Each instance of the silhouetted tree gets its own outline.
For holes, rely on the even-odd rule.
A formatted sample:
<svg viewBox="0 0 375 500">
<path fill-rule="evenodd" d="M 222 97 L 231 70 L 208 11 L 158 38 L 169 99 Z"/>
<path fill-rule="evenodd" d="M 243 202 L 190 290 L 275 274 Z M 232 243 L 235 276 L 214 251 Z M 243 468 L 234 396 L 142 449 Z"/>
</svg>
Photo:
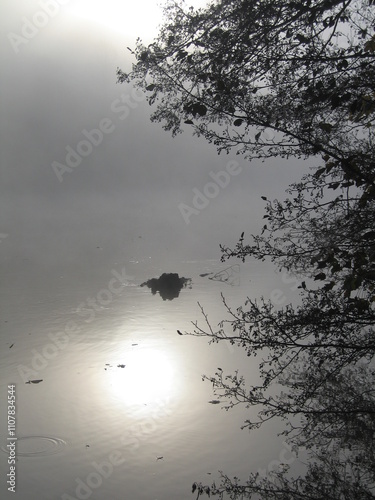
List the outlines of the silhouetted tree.
<svg viewBox="0 0 375 500">
<path fill-rule="evenodd" d="M 245 483 L 223 476 L 220 486 L 194 483 L 192 493 L 232 498 L 301 499 L 367 499 L 375 496 L 375 396 L 374 392 L 375 246 L 375 165 L 373 120 L 375 113 L 375 8 L 373 0 L 284 0 L 211 0 L 205 9 L 186 8 L 182 1 L 170 1 L 165 8 L 165 20 L 155 41 L 146 47 L 139 39 L 133 54 L 137 60 L 129 75 L 118 69 L 118 81 L 133 83 L 145 91 L 150 105 L 154 106 L 151 119 L 176 135 L 187 125 L 198 135 L 215 144 L 219 151 L 234 151 L 248 159 L 277 157 L 316 158 L 320 166 L 291 186 L 286 201 L 266 201 L 265 225 L 261 234 L 246 240 L 243 233 L 233 249 L 222 245 L 222 260 L 232 258 L 270 260 L 281 270 L 286 269 L 300 280 L 300 304 L 277 307 L 270 301 L 249 299 L 235 311 L 224 303 L 230 316 L 214 330 L 202 308 L 208 327 L 202 328 L 196 323 L 192 335 L 207 337 L 212 342 L 230 342 L 259 362 L 260 383 L 250 386 L 238 372 L 226 374 L 220 369 L 212 376 L 204 376 L 212 383 L 216 397 L 226 402 L 227 410 L 239 403 L 256 410 L 243 426 L 253 430 L 273 418 L 286 419 L 285 434 L 295 449 L 303 447 L 310 456 L 305 476 L 291 479 L 286 466 L 265 479 L 254 473 Z"/>
<path fill-rule="evenodd" d="M 151 117 L 174 135 L 182 131 L 183 124 L 188 124 L 194 131 L 216 145 L 219 151 L 235 151 L 248 158 L 324 156 L 328 170 L 337 167 L 345 171 L 345 180 L 352 180 L 358 184 L 367 183 L 374 190 L 372 173 L 374 166 L 372 117 L 375 110 L 375 38 L 373 27 L 375 23 L 373 0 L 309 0 L 302 2 L 291 0 L 223 0 L 210 2 L 205 9 L 185 8 L 182 1 L 170 1 L 164 9 L 165 19 L 158 36 L 152 44 L 145 46 L 140 39 L 133 54 L 137 61 L 129 75 L 118 69 L 118 81 L 131 82 L 146 91 L 149 104 L 157 106 Z"/>
<path fill-rule="evenodd" d="M 192 335 L 208 337 L 211 342 L 226 341 L 244 350 L 253 362 L 260 358 L 259 367 L 260 383 L 251 386 L 238 372 L 227 375 L 219 368 L 214 376 L 203 376 L 212 383 L 216 397 L 225 401 L 227 410 L 240 403 L 256 410 L 254 418 L 246 420 L 243 427 L 253 429 L 274 418 L 287 420 L 284 434 L 296 448 L 304 447 L 310 455 L 307 474 L 293 482 L 283 471 L 276 475 L 276 482 L 254 476 L 245 484 L 231 481 L 225 476 L 219 489 L 197 485 L 198 493 L 222 494 L 231 492 L 230 498 L 254 498 L 250 495 L 261 492 L 261 498 L 303 498 L 310 491 L 308 498 L 373 498 L 375 487 L 375 378 L 374 356 L 375 352 L 375 324 L 374 200 L 366 188 L 351 185 L 343 187 L 327 173 L 317 170 L 289 188 L 290 197 L 283 202 L 267 202 L 266 222 L 261 235 L 252 236 L 252 242 L 246 245 L 244 233 L 234 249 L 222 246 L 222 259 L 239 258 L 271 259 L 279 269 L 286 269 L 300 280 L 300 305 L 289 304 L 280 308 L 269 300 L 248 300 L 234 311 L 223 300 L 230 317 L 214 329 L 202 309 L 208 327 L 204 329 L 196 324 Z M 328 196 L 327 192 L 335 193 L 337 188 L 341 194 Z M 323 476 L 326 485 L 320 483 Z"/>
</svg>

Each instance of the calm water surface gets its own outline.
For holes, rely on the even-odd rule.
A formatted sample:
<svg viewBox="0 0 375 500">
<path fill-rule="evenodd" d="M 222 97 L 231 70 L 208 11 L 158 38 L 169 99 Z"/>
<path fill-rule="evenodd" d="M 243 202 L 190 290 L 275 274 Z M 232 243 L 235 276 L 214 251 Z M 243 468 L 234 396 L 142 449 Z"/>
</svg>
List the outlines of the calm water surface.
<svg viewBox="0 0 375 500">
<path fill-rule="evenodd" d="M 210 384 L 201 380 L 202 373 L 211 375 L 219 366 L 228 373 L 238 368 L 253 382 L 257 377 L 256 369 L 242 353 L 225 345 L 208 345 L 207 339 L 179 336 L 175 330 L 192 331 L 191 321 L 197 320 L 203 328 L 204 322 L 197 301 L 201 303 L 214 326 L 226 316 L 220 293 L 236 308 L 248 296 L 270 295 L 275 277 L 250 264 L 235 267 L 227 283 L 198 276 L 203 273 L 217 273 L 229 267 L 216 260 L 195 262 L 180 262 L 168 269 L 158 269 L 145 262 L 134 262 L 127 266 L 126 286 L 110 280 L 123 270 L 121 265 L 103 268 L 101 274 L 85 281 L 55 275 L 30 289 L 23 287 L 22 279 L 9 279 L 7 293 L 1 296 L 1 413 L 1 492 L 6 491 L 7 454 L 6 399 L 7 384 L 15 383 L 17 399 L 17 490 L 10 498 L 47 500 L 90 499 L 107 500 L 142 499 L 159 500 L 196 498 L 190 493 L 193 481 L 211 482 L 219 478 L 218 470 L 245 478 L 248 472 L 263 468 L 280 454 L 282 438 L 269 439 L 269 428 L 251 435 L 240 428 L 249 411 L 239 407 L 229 412 L 208 402 L 215 398 Z M 192 288 L 183 289 L 177 299 L 163 301 L 159 295 L 152 295 L 148 288 L 138 286 L 146 279 L 159 276 L 163 272 L 178 272 L 180 276 L 192 277 Z M 103 305 L 95 305 L 89 299 L 99 295 Z M 25 263 L 24 283 L 31 283 Z M 69 337 L 63 332 L 74 326 L 74 334 Z M 43 380 L 39 383 L 26 384 L 27 380 Z M 110 286 L 116 293 L 108 293 Z"/>
</svg>

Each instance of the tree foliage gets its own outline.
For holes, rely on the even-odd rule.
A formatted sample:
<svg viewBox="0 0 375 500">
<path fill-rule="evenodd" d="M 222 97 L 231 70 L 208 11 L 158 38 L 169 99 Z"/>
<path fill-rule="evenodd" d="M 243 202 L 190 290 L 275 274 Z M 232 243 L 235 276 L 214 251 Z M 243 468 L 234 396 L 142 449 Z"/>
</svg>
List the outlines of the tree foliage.
<svg viewBox="0 0 375 500">
<path fill-rule="evenodd" d="M 374 8 L 368 0 L 309 0 L 305 2 L 264 0 L 222 0 L 212 2 L 204 9 L 185 8 L 183 3 L 171 0 L 165 8 L 165 21 L 156 40 L 146 47 L 139 39 L 134 54 L 137 61 L 129 75 L 118 69 L 118 80 L 132 82 L 147 92 L 149 105 L 155 105 L 152 119 L 174 134 L 181 132 L 185 124 L 217 146 L 219 151 L 235 151 L 250 159 L 277 156 L 305 157 L 320 154 L 326 157 L 327 169 L 340 168 L 345 174 L 345 182 L 351 180 L 360 185 L 366 183 L 373 186 L 372 173 L 374 166 L 372 119 L 375 111 L 375 60 Z"/>
<path fill-rule="evenodd" d="M 145 91 L 150 105 L 154 106 L 151 118 L 175 135 L 187 127 L 217 146 L 218 151 L 235 151 L 249 159 L 278 157 L 315 158 L 319 166 L 290 186 L 286 200 L 267 201 L 262 233 L 248 238 L 243 232 L 235 247 L 221 246 L 223 262 L 229 258 L 271 260 L 280 270 L 285 269 L 299 279 L 300 303 L 277 307 L 272 301 L 247 299 L 242 306 L 232 309 L 222 297 L 229 317 L 213 329 L 202 307 L 206 323 L 205 329 L 196 324 L 191 335 L 208 337 L 211 342 L 228 342 L 245 351 L 253 362 L 258 360 L 260 383 L 251 386 L 240 373 L 226 374 L 220 369 L 212 376 L 203 377 L 212 383 L 215 395 L 230 409 L 240 403 L 253 410 L 243 426 L 251 430 L 275 418 L 285 420 L 284 434 L 296 450 L 304 446 L 310 457 L 305 476 L 292 479 L 286 466 L 264 479 L 253 473 L 246 482 L 223 475 L 220 486 L 194 483 L 192 493 L 234 499 L 247 498 L 284 499 L 367 499 L 375 497 L 375 330 L 375 165 L 374 142 L 375 88 L 375 8 L 373 0 L 309 0 L 305 2 L 265 0 L 219 0 L 210 2 L 205 9 L 186 8 L 183 3 L 170 1 L 165 8 L 165 21 L 156 40 L 146 47 L 139 39 L 134 52 L 136 62 L 128 75 L 118 69 L 119 82 L 132 82 Z"/>
</svg>

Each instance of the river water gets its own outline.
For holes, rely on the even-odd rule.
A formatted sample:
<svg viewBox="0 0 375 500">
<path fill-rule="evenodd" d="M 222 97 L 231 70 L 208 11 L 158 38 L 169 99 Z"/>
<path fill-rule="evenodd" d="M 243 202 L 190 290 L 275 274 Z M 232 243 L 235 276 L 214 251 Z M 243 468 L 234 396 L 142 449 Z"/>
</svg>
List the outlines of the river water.
<svg viewBox="0 0 375 500">
<path fill-rule="evenodd" d="M 172 269 L 157 269 L 145 260 L 141 262 L 134 261 L 103 268 L 101 274 L 88 282 L 59 279 L 35 281 L 35 288 L 22 287 L 22 281 L 10 280 L 7 293 L 2 296 L 1 380 L 1 491 L 7 490 L 5 471 L 9 471 L 10 453 L 6 415 L 7 386 L 14 383 L 16 394 L 16 493 L 10 497 L 22 500 L 113 499 L 193 499 L 191 488 L 193 481 L 218 482 L 219 471 L 245 479 L 249 471 L 266 470 L 271 462 L 277 460 L 284 446 L 274 430 L 270 438 L 270 427 L 252 434 L 239 428 L 250 412 L 241 406 L 227 412 L 209 401 L 216 400 L 209 382 L 202 382 L 202 374 L 213 375 L 218 366 L 229 374 L 238 368 L 251 383 L 257 380 L 257 366 L 251 366 L 243 352 L 223 343 L 208 345 L 207 339 L 178 335 L 176 331 L 193 332 L 192 320 L 204 329 L 205 324 L 199 304 L 204 308 L 214 329 L 227 315 L 221 297 L 222 292 L 230 306 L 238 307 L 247 296 L 269 296 L 275 285 L 275 276 L 250 264 L 224 264 L 217 260 L 175 262 Z M 173 300 L 163 300 L 159 294 L 139 285 L 146 279 L 159 276 L 163 272 L 177 272 L 193 281 Z M 30 284 L 32 271 L 24 262 L 24 281 Z"/>
</svg>

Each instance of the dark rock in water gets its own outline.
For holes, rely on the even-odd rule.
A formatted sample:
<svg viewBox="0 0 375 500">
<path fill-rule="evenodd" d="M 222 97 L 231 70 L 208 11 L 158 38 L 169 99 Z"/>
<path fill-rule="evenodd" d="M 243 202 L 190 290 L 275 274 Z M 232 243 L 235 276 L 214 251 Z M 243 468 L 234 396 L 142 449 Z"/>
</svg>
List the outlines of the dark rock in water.
<svg viewBox="0 0 375 500">
<path fill-rule="evenodd" d="M 178 297 L 181 290 L 192 283 L 190 278 L 179 277 L 178 273 L 164 273 L 158 278 L 153 278 L 141 284 L 141 286 L 146 286 L 151 289 L 152 294 L 156 294 L 158 291 L 160 295 L 164 300 L 172 300 Z"/>
</svg>

